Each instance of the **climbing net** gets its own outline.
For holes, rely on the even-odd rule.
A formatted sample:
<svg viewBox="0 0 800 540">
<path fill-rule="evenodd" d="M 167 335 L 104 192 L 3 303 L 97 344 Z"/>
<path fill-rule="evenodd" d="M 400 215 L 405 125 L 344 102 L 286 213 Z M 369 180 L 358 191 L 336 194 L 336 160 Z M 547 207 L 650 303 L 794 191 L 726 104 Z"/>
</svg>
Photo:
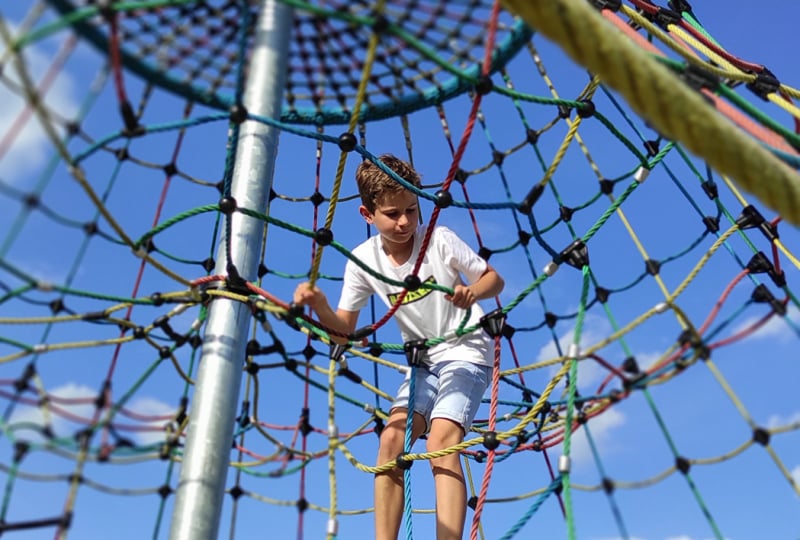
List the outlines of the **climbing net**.
<svg viewBox="0 0 800 540">
<path fill-rule="evenodd" d="M 704 14 L 683 1 L 549 2 L 554 11 L 510 1 L 507 10 L 490 2 L 284 0 L 295 11 L 281 118 L 259 118 L 242 106 L 259 4 L 256 0 L 93 2 L 50 0 L 0 11 L 0 116 L 0 403 L 1 532 L 62 537 L 166 538 L 178 486 L 209 309 L 222 298 L 247 306 L 252 317 L 230 455 L 211 467 L 227 468 L 220 534 L 359 538 L 371 536 L 372 474 L 394 464 L 375 466 L 377 440 L 394 392 L 408 368 L 407 348 L 381 305 L 368 306 L 350 348 L 330 347 L 328 330 L 289 304 L 298 281 L 312 279 L 335 301 L 348 251 L 371 234 L 359 217 L 353 174 L 358 163 L 389 151 L 411 161 L 424 177 L 419 194 L 425 222 L 448 226 L 472 244 L 506 279 L 504 293 L 486 305 L 483 329 L 495 338 L 497 370 L 471 431 L 458 447 L 468 482 L 467 530 L 472 538 L 794 537 L 785 524 L 797 511 L 800 422 L 795 396 L 800 305 L 791 285 L 798 275 L 797 242 L 798 91 L 761 64 L 745 61 L 713 37 L 712 13 Z M 281 133 L 268 204 L 258 208 L 239 206 L 229 195 L 240 126 L 255 122 L 274 127 Z M 435 500 L 423 441 L 399 458 L 408 475 L 404 535 L 431 536 Z M 263 223 L 258 272 L 251 280 L 215 268 L 231 218 L 239 213 Z M 650 102 L 661 112 L 639 117 Z"/>
</svg>

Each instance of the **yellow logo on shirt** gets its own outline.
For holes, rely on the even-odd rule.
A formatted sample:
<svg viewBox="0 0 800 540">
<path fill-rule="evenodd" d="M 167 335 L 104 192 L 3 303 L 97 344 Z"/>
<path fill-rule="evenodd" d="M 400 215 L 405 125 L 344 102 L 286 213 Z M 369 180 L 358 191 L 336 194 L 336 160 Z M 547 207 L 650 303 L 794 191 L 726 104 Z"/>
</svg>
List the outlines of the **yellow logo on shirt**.
<svg viewBox="0 0 800 540">
<path fill-rule="evenodd" d="M 433 291 L 433 289 L 421 286 L 421 287 L 414 291 L 407 291 L 402 302 L 403 305 L 415 302 L 425 297 Z M 395 304 L 402 293 L 398 292 L 399 293 L 390 293 L 387 295 L 391 305 Z M 431 276 L 424 281 L 424 284 L 436 284 L 435 276 Z"/>
</svg>

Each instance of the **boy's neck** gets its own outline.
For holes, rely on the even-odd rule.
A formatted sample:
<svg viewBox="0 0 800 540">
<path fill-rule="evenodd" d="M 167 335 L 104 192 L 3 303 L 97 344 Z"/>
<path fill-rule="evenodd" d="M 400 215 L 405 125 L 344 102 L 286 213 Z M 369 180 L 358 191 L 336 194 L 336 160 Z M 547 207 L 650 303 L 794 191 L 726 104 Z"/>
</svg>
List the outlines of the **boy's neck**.
<svg viewBox="0 0 800 540">
<path fill-rule="evenodd" d="M 408 241 L 401 244 L 388 241 L 382 237 L 381 240 L 383 250 L 391 262 L 396 266 L 400 266 L 406 263 L 410 258 L 413 251 L 414 241 L 415 236 L 412 236 Z"/>
</svg>

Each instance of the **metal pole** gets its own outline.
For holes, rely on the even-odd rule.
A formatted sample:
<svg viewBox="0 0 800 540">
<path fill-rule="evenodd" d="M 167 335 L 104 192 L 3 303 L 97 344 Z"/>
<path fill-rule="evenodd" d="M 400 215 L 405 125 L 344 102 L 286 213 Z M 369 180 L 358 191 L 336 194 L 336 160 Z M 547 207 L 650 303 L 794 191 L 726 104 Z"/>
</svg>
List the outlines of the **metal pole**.
<svg viewBox="0 0 800 540">
<path fill-rule="evenodd" d="M 184 456 L 179 479 L 170 533 L 170 540 L 215 540 L 218 533 L 228 471 L 248 333 L 253 315 L 248 307 L 232 300 L 220 298 L 211 303 L 192 403 Z M 277 0 L 264 0 L 255 32 L 243 102 L 249 113 L 279 119 L 286 77 L 290 36 L 293 20 L 293 8 Z M 247 121 L 241 124 L 230 193 L 238 205 L 266 213 L 274 172 L 279 130 L 254 121 Z M 234 212 L 231 217 L 231 260 L 243 280 L 256 280 L 264 228 L 262 222 Z M 223 244 L 218 252 L 216 272 L 225 275 L 228 262 Z"/>
</svg>

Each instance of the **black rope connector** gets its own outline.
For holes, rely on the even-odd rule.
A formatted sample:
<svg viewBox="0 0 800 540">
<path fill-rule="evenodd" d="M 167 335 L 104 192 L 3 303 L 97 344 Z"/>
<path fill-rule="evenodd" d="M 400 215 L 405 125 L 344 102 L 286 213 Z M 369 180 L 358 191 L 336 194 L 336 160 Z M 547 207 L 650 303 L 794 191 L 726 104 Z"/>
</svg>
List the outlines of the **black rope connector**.
<svg viewBox="0 0 800 540">
<path fill-rule="evenodd" d="M 485 260 L 488 261 L 491 256 L 493 252 L 492 250 L 484 246 L 482 246 L 481 248 L 480 246 L 478 253 L 479 257 L 480 257 Z"/>
<path fill-rule="evenodd" d="M 526 132 L 526 138 L 527 142 L 533 145 L 535 145 L 538 141 L 539 136 L 539 132 L 531 128 L 528 128 Z"/>
<path fill-rule="evenodd" d="M 687 0 L 668 0 L 668 6 L 675 11 L 682 13 L 692 13 L 692 8 Z"/>
<path fill-rule="evenodd" d="M 145 128 L 140 125 L 131 105 L 129 101 L 123 101 L 120 105 L 120 112 L 124 122 L 125 126 L 123 133 L 124 136 L 131 138 L 140 136 L 145 133 Z"/>
<path fill-rule="evenodd" d="M 763 446 L 767 446 L 770 441 L 770 433 L 765 428 L 758 427 L 753 430 L 753 435 L 752 440 L 757 443 Z"/>
<path fill-rule="evenodd" d="M 226 267 L 226 271 L 227 275 L 226 280 L 226 286 L 228 290 L 233 292 L 238 291 L 243 293 L 247 293 L 246 282 L 239 272 L 235 265 L 231 262 L 229 262 Z"/>
<path fill-rule="evenodd" d="M 229 110 L 229 119 L 231 123 L 237 124 L 241 124 L 246 120 L 248 116 L 248 112 L 245 106 L 240 103 L 238 103 L 231 106 Z"/>
<path fill-rule="evenodd" d="M 302 514 L 303 513 L 308 509 L 309 505 L 308 501 L 304 498 L 301 498 L 297 500 L 296 505 L 298 512 Z"/>
<path fill-rule="evenodd" d="M 237 500 L 244 494 L 244 490 L 238 485 L 236 485 L 230 489 L 229 493 L 233 500 Z"/>
<path fill-rule="evenodd" d="M 612 494 L 615 488 L 615 486 L 614 481 L 609 478 L 605 477 L 602 480 L 602 487 L 606 494 Z"/>
<path fill-rule="evenodd" d="M 768 102 L 768 96 L 777 92 L 780 87 L 780 82 L 770 70 L 765 67 L 763 67 L 761 71 L 755 74 L 756 76 L 755 80 L 746 84 L 746 87 L 763 100 Z"/>
<path fill-rule="evenodd" d="M 315 207 L 317 207 L 321 205 L 325 200 L 325 198 L 319 191 L 315 191 L 309 199 Z"/>
<path fill-rule="evenodd" d="M 418 275 L 410 274 L 404 278 L 403 282 L 405 287 L 408 291 L 414 291 L 418 290 L 421 286 L 422 282 Z"/>
<path fill-rule="evenodd" d="M 751 205 L 742 208 L 742 212 L 736 221 L 737 227 L 742 230 L 751 228 L 758 227 L 765 222 L 765 219 L 758 209 Z"/>
<path fill-rule="evenodd" d="M 748 271 L 752 274 L 767 273 L 774 269 L 772 263 L 763 252 L 759 251 L 750 259 L 746 266 Z"/>
<path fill-rule="evenodd" d="M 579 102 L 580 104 L 577 108 L 577 112 L 578 116 L 585 119 L 594 116 L 596 108 L 592 100 L 588 99 L 583 99 Z"/>
<path fill-rule="evenodd" d="M 379 34 L 384 32 L 388 29 L 390 24 L 388 18 L 381 14 L 376 14 L 373 20 L 372 25 L 374 32 Z"/>
<path fill-rule="evenodd" d="M 27 454 L 30 449 L 30 444 L 25 441 L 16 441 L 14 445 L 14 451 L 13 462 L 18 465 Z"/>
<path fill-rule="evenodd" d="M 684 457 L 680 456 L 676 458 L 676 469 L 685 475 L 690 471 L 691 465 L 690 461 Z"/>
<path fill-rule="evenodd" d="M 634 356 L 629 356 L 623 361 L 622 366 L 623 371 L 630 374 L 636 374 L 641 373 L 637 362 Z"/>
<path fill-rule="evenodd" d="M 718 90 L 720 83 L 719 77 L 700 67 L 693 64 L 687 64 L 681 75 L 686 84 L 691 88 L 698 91 L 702 89 L 706 89 L 712 92 L 716 92 Z"/>
<path fill-rule="evenodd" d="M 329 358 L 337 362 L 341 362 L 343 359 L 343 355 L 345 351 L 349 348 L 349 344 L 331 343 L 330 348 L 329 354 Z"/>
<path fill-rule="evenodd" d="M 574 213 L 574 209 L 566 206 L 560 205 L 559 210 L 560 218 L 565 222 L 570 222 Z"/>
<path fill-rule="evenodd" d="M 603 287 L 598 286 L 595 290 L 595 296 L 597 300 L 602 304 L 606 303 L 611 293 L 611 291 Z"/>
<path fill-rule="evenodd" d="M 474 510 L 477 508 L 478 500 L 478 496 L 474 495 L 468 499 L 467 506 L 472 509 Z"/>
<path fill-rule="evenodd" d="M 589 264 L 589 259 L 588 248 L 584 242 L 580 239 L 574 241 L 559 254 L 559 260 L 575 268 L 580 269 Z"/>
<path fill-rule="evenodd" d="M 558 320 L 558 316 L 555 314 L 551 312 L 546 312 L 544 315 L 544 320 L 545 324 L 547 327 L 552 329 L 556 324 Z"/>
<path fill-rule="evenodd" d="M 786 305 L 775 297 L 772 292 L 768 289 L 766 285 L 762 283 L 757 286 L 751 295 L 751 299 L 756 303 L 768 303 L 776 313 L 781 316 L 785 315 L 787 311 Z"/>
<path fill-rule="evenodd" d="M 614 186 L 614 181 L 607 179 L 603 179 L 599 181 L 601 193 L 608 195 L 612 194 Z"/>
<path fill-rule="evenodd" d="M 712 180 L 708 180 L 701 183 L 701 187 L 706 194 L 710 200 L 714 200 L 718 198 L 719 193 L 717 184 Z"/>
<path fill-rule="evenodd" d="M 167 484 L 162 484 L 164 485 L 160 486 L 157 492 L 162 499 L 166 499 L 167 497 L 173 493 L 173 489 Z"/>
<path fill-rule="evenodd" d="M 532 239 L 532 234 L 524 230 L 519 230 L 518 235 L 519 241 L 522 246 L 526 246 L 529 244 L 531 237 Z"/>
<path fill-rule="evenodd" d="M 396 466 L 401 470 L 405 471 L 410 469 L 413 464 L 413 460 L 407 460 L 403 457 L 409 454 L 406 452 L 401 452 L 398 456 L 395 461 Z"/>
<path fill-rule="evenodd" d="M 304 407 L 301 411 L 301 415 L 299 425 L 299 429 L 301 433 L 304 437 L 308 437 L 306 436 L 314 430 L 310 424 L 310 411 L 308 407 Z"/>
<path fill-rule="evenodd" d="M 452 205 L 453 201 L 452 195 L 449 191 L 445 190 L 438 190 L 435 195 L 435 202 L 436 206 L 443 209 L 448 207 Z"/>
<path fill-rule="evenodd" d="M 746 267 L 750 274 L 767 273 L 776 285 L 781 288 L 786 285 L 785 272 L 776 270 L 776 269 L 772 263 L 763 252 L 760 251 L 751 258 Z"/>
<path fill-rule="evenodd" d="M 505 324 L 503 328 L 503 336 L 507 339 L 511 339 L 516 331 L 516 329 L 512 326 L 508 324 Z"/>
<path fill-rule="evenodd" d="M 355 135 L 349 132 L 345 132 L 340 135 L 338 139 L 338 145 L 340 149 L 344 152 L 350 152 L 355 149 L 357 142 Z"/>
<path fill-rule="evenodd" d="M 480 95 L 485 95 L 491 92 L 494 86 L 489 76 L 484 75 L 479 77 L 475 85 L 475 91 Z"/>
<path fill-rule="evenodd" d="M 503 330 L 506 320 L 506 314 L 502 308 L 498 308 L 481 317 L 478 324 L 492 337 L 494 338 L 502 336 Z"/>
<path fill-rule="evenodd" d="M 483 444 L 486 449 L 492 451 L 499 447 L 500 442 L 495 431 L 489 431 L 484 434 L 483 440 Z"/>
<path fill-rule="evenodd" d="M 233 197 L 227 196 L 222 198 L 221 198 L 218 204 L 219 210 L 224 214 L 230 216 L 237 208 L 237 202 Z"/>
<path fill-rule="evenodd" d="M 544 190 L 544 185 L 539 183 L 534 186 L 528 193 L 518 207 L 518 209 L 521 213 L 526 215 L 530 215 L 533 207 L 536 202 L 542 194 Z"/>
<path fill-rule="evenodd" d="M 173 176 L 178 173 L 178 168 L 174 162 L 169 163 L 163 167 L 163 169 L 166 175 L 171 176 L 169 177 Z"/>
<path fill-rule="evenodd" d="M 313 346 L 309 344 L 302 350 L 302 354 L 304 358 L 308 361 L 310 361 L 317 353 Z"/>
<path fill-rule="evenodd" d="M 644 148 L 647 153 L 648 157 L 653 157 L 657 155 L 659 151 L 659 140 L 648 140 L 644 142 Z"/>
<path fill-rule="evenodd" d="M 485 462 L 488 455 L 482 450 L 480 450 L 476 452 L 475 459 L 477 463 L 483 463 Z"/>
<path fill-rule="evenodd" d="M 719 217 L 715 216 L 704 216 L 702 220 L 708 232 L 712 234 L 716 234 L 720 229 L 720 222 Z"/>
<path fill-rule="evenodd" d="M 428 349 L 427 340 L 423 338 L 421 339 L 409 341 L 404 343 L 404 350 L 408 365 L 413 367 L 421 364 L 427 350 Z"/>
<path fill-rule="evenodd" d="M 325 246 L 330 245 L 333 241 L 333 233 L 330 229 L 322 227 L 316 230 L 314 234 L 314 238 L 317 243 L 321 246 Z"/>
<path fill-rule="evenodd" d="M 87 222 L 81 227 L 87 236 L 92 236 L 96 234 L 99 230 L 98 224 L 95 222 Z"/>
<path fill-rule="evenodd" d="M 653 259 L 649 259 L 645 261 L 646 272 L 651 275 L 656 276 L 660 273 L 661 263 L 658 261 Z"/>
<path fill-rule="evenodd" d="M 607 9 L 611 11 L 616 12 L 620 10 L 622 4 L 622 0 L 590 0 L 591 3 L 599 10 Z"/>
</svg>

